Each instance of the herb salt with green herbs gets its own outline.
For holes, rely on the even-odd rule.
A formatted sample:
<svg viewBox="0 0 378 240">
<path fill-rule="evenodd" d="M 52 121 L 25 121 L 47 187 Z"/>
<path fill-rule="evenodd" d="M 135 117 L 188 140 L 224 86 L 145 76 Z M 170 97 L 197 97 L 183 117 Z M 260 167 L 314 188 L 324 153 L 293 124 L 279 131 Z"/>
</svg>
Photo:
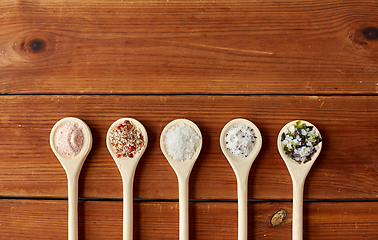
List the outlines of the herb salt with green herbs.
<svg viewBox="0 0 378 240">
<path fill-rule="evenodd" d="M 308 126 L 299 120 L 295 124 L 284 130 L 283 135 L 282 133 L 281 140 L 283 145 L 283 149 L 286 155 L 292 159 L 296 162 L 300 164 L 305 163 L 311 160 L 312 155 L 317 151 L 319 147 L 318 145 L 322 140 L 319 135 L 314 126 Z"/>
</svg>

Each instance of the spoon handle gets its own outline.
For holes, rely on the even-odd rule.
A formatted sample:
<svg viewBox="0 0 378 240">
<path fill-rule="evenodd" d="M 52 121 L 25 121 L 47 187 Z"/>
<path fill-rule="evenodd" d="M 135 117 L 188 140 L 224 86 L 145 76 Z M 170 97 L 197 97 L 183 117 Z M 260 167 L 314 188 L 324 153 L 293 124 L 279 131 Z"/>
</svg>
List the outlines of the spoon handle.
<svg viewBox="0 0 378 240">
<path fill-rule="evenodd" d="M 78 238 L 78 177 L 76 176 L 72 176 L 67 174 L 68 186 L 68 239 L 71 240 L 77 240 Z"/>
<path fill-rule="evenodd" d="M 246 177 L 241 177 L 237 179 L 237 183 L 238 203 L 238 240 L 247 240 L 247 220 L 248 222 L 247 215 L 247 205 L 248 191 L 247 187 L 248 183 L 248 176 Z"/>
<path fill-rule="evenodd" d="M 292 239 L 295 240 L 302 240 L 303 238 L 303 200 L 304 182 L 299 182 L 293 181 L 293 208 L 292 235 Z"/>
<path fill-rule="evenodd" d="M 133 183 L 134 177 L 133 175 L 131 176 L 127 176 L 123 177 L 123 240 L 132 240 L 133 238 Z"/>
<path fill-rule="evenodd" d="M 189 177 L 180 177 L 178 178 L 179 186 L 179 240 L 188 240 L 189 238 L 189 225 L 188 206 L 188 200 L 189 202 L 188 193 Z"/>
</svg>

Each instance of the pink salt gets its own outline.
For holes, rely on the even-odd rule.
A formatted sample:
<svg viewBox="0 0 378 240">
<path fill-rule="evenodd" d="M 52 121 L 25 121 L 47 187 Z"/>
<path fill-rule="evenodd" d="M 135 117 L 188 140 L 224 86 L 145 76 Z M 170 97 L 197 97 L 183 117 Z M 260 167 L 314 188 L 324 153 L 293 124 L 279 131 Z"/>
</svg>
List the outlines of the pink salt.
<svg viewBox="0 0 378 240">
<path fill-rule="evenodd" d="M 58 129 L 55 136 L 55 145 L 58 150 L 64 154 L 65 154 L 72 157 L 77 155 L 81 150 L 83 146 L 84 139 L 84 135 L 82 131 L 82 126 L 81 126 L 77 123 L 72 122 L 68 122 L 68 123 Z"/>
</svg>

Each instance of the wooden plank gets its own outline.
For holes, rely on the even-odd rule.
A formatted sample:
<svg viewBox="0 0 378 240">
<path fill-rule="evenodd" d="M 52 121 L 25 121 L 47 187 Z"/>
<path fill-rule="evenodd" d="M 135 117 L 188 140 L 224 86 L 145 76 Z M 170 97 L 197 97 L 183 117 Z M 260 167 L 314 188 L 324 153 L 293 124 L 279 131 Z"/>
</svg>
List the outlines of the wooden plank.
<svg viewBox="0 0 378 240">
<path fill-rule="evenodd" d="M 302 0 L 288 1 L 249 1 L 231 0 L 203 1 L 161 0 L 123 1 L 118 0 L 78 1 L 68 0 L 63 3 L 55 0 L 37 1 L 21 1 L 3 0 L 0 4 L 0 94 L 57 94 L 64 93 L 109 94 L 113 93 L 138 94 L 194 93 L 201 94 L 377 94 L 377 78 L 378 66 L 377 55 L 378 9 L 376 1 L 321 1 L 311 2 Z"/>
<path fill-rule="evenodd" d="M 378 202 L 356 203 L 351 202 L 331 203 L 312 202 L 304 204 L 304 239 L 318 240 L 349 239 L 377 239 L 378 235 L 378 206 Z M 0 221 L 0 238 L 5 239 L 67 239 L 67 201 L 41 200 L 3 200 L 1 202 Z M 190 229 L 190 239 L 220 239 L 237 239 L 237 202 L 219 202 L 213 203 L 201 202 L 195 203 L 191 202 L 189 211 Z M 155 239 L 178 239 L 178 203 L 150 202 L 135 202 L 134 207 L 134 239 L 146 240 Z M 85 201 L 79 203 L 79 239 L 122 239 L 122 202 L 106 201 Z M 290 202 L 261 203 L 249 203 L 248 235 L 249 239 L 291 239 L 291 215 L 292 207 Z M 277 226 L 272 226 L 271 219 L 280 210 L 286 211 L 287 215 L 282 222 L 276 221 Z"/>
<path fill-rule="evenodd" d="M 137 167 L 134 186 L 134 198 L 171 199 L 178 199 L 176 176 L 161 152 L 159 144 L 160 134 L 165 125 L 176 118 L 186 118 L 196 122 L 202 132 L 204 141 L 201 153 L 190 178 L 190 199 L 236 199 L 236 181 L 233 171 L 219 148 L 219 135 L 224 125 L 233 118 L 246 118 L 255 123 L 261 131 L 263 139 L 263 147 L 252 168 L 249 179 L 249 199 L 291 199 L 291 180 L 283 162 L 277 151 L 276 142 L 278 132 L 288 122 L 295 119 L 304 119 L 313 123 L 319 128 L 324 139 L 323 150 L 308 177 L 305 189 L 305 198 L 318 199 L 376 199 L 378 186 L 377 175 L 378 159 L 376 149 L 378 142 L 376 131 L 378 127 L 378 100 L 376 96 L 356 97 L 255 96 L 60 96 L 0 96 L 0 103 L 0 196 L 34 196 L 67 197 L 66 177 L 63 169 L 50 148 L 49 136 L 52 126 L 62 117 L 73 116 L 83 119 L 90 126 L 94 139 L 93 148 L 86 161 L 80 176 L 79 197 L 100 198 L 122 198 L 122 186 L 120 174 L 105 145 L 105 135 L 112 122 L 122 117 L 132 117 L 142 122 L 146 128 L 149 136 L 148 148 Z"/>
</svg>

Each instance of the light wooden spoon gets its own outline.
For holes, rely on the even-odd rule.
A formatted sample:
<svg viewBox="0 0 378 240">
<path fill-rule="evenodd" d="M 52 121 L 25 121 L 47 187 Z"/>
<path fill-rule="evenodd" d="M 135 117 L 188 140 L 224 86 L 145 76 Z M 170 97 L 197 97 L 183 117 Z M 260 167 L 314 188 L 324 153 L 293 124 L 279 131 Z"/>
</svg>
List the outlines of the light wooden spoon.
<svg viewBox="0 0 378 240">
<path fill-rule="evenodd" d="M 322 146 L 322 142 L 318 143 L 319 148 L 312 156 L 310 161 L 300 164 L 296 162 L 285 154 L 283 144 L 281 140 L 283 134 L 285 130 L 289 128 L 290 126 L 295 125 L 298 120 L 290 122 L 283 127 L 280 132 L 278 136 L 277 142 L 278 150 L 286 165 L 290 174 L 292 179 L 293 189 L 293 208 L 292 231 L 292 240 L 303 240 L 303 196 L 304 186 L 305 180 L 312 166 L 319 155 L 321 151 Z M 303 120 L 299 120 L 307 126 L 313 126 L 318 134 L 321 139 L 320 133 L 313 124 Z"/>
<path fill-rule="evenodd" d="M 227 123 L 224 127 L 221 133 L 220 138 L 220 143 L 221 149 L 223 153 L 232 167 L 236 176 L 237 180 L 238 206 L 238 240 L 246 240 L 247 238 L 248 225 L 247 224 L 248 220 L 247 213 L 248 184 L 248 178 L 251 167 L 253 163 L 261 149 L 262 145 L 262 137 L 260 132 L 256 125 L 249 121 L 245 119 L 234 119 Z M 256 138 L 251 153 L 246 157 L 239 157 L 234 154 L 229 150 L 228 150 L 226 145 L 225 140 L 226 135 L 232 127 L 236 126 L 238 125 L 244 125 L 248 126 L 252 128 Z"/>
<path fill-rule="evenodd" d="M 142 124 L 138 121 L 134 119 L 130 118 L 121 118 L 113 123 L 110 127 L 107 133 L 106 139 L 106 143 L 107 147 L 117 166 L 120 172 L 122 178 L 123 186 L 123 240 L 133 240 L 133 184 L 135 172 L 137 165 L 139 161 L 146 149 L 148 142 L 148 137 L 147 132 Z M 126 119 L 133 123 L 136 127 L 142 134 L 145 143 L 141 150 L 131 158 L 122 156 L 118 158 L 113 147 L 110 142 L 110 134 L 113 128 L 115 128 L 120 124 L 124 122 Z"/>
<path fill-rule="evenodd" d="M 78 240 L 78 183 L 80 172 L 85 160 L 89 153 L 92 147 L 92 135 L 90 129 L 85 122 L 77 118 L 72 117 L 68 117 L 62 119 L 55 124 L 52 129 L 50 135 L 50 145 L 54 153 L 59 160 L 61 164 L 65 170 L 67 176 L 68 186 L 68 240 Z M 82 127 L 82 131 L 84 136 L 83 146 L 80 152 L 75 156 L 71 157 L 59 151 L 56 147 L 54 138 L 58 129 L 63 126 L 70 122 L 78 123 Z"/>
<path fill-rule="evenodd" d="M 160 144 L 161 150 L 175 172 L 178 178 L 179 190 L 179 240 L 185 240 L 189 239 L 189 225 L 188 208 L 189 192 L 188 188 L 189 182 L 189 177 L 193 167 L 198 157 L 202 147 L 202 137 L 200 129 L 198 128 L 196 124 L 189 120 L 183 119 L 178 119 L 173 121 L 166 125 L 161 134 L 160 140 Z M 183 161 L 177 161 L 173 159 L 168 153 L 165 142 L 165 135 L 170 128 L 179 125 L 183 123 L 193 128 L 199 137 L 199 143 L 192 157 Z"/>
</svg>

